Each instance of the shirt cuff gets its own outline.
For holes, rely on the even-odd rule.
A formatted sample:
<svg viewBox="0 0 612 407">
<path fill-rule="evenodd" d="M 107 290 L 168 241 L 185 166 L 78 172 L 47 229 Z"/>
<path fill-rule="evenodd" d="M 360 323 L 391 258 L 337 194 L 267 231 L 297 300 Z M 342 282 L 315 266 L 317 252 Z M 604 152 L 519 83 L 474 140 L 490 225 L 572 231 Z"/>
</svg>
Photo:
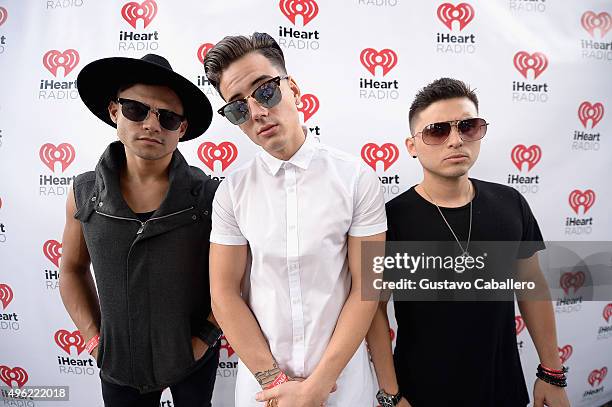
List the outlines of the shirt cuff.
<svg viewBox="0 0 612 407">
<path fill-rule="evenodd" d="M 223 235 L 211 234 L 210 237 L 210 242 L 213 243 L 227 245 L 244 245 L 248 244 L 247 239 L 242 236 L 227 236 Z"/>
<path fill-rule="evenodd" d="M 387 231 L 387 222 L 374 225 L 351 226 L 348 233 L 350 236 L 357 237 L 363 237 L 375 235 Z"/>
</svg>

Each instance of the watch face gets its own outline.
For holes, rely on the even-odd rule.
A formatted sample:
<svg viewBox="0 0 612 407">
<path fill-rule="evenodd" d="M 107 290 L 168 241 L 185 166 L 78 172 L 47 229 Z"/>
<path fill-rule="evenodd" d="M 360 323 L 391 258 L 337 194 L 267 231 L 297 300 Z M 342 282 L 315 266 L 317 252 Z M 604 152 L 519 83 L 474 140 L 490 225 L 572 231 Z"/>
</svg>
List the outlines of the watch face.
<svg viewBox="0 0 612 407">
<path fill-rule="evenodd" d="M 379 401 L 380 407 L 395 407 L 395 403 L 393 401 L 392 397 L 386 397 L 381 395 L 377 397 L 377 398 L 378 403 Z"/>
<path fill-rule="evenodd" d="M 378 402 L 380 405 L 380 407 L 395 407 L 399 400 L 396 400 L 397 397 L 379 391 L 379 392 L 376 397 Z"/>
</svg>

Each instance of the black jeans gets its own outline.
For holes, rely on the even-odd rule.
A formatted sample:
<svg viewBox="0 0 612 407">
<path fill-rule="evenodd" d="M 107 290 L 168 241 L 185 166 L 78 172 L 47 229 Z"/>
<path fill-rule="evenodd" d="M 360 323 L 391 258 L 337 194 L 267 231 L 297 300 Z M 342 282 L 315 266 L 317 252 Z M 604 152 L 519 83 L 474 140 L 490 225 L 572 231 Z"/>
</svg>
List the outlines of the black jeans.
<svg viewBox="0 0 612 407">
<path fill-rule="evenodd" d="M 198 369 L 181 381 L 170 386 L 173 402 L 166 407 L 212 407 L 211 401 L 217 372 L 219 356 L 219 347 L 215 346 L 202 357 L 206 359 Z M 142 394 L 135 388 L 113 384 L 101 379 L 103 399 L 105 407 L 160 407 L 160 400 L 162 391 L 156 391 Z"/>
</svg>

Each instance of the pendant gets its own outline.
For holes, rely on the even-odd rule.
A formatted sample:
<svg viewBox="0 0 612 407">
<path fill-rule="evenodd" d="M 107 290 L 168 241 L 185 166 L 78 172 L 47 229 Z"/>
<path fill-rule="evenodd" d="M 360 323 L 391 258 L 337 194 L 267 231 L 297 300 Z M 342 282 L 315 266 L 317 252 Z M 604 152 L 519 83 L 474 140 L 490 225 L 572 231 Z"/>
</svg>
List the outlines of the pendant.
<svg viewBox="0 0 612 407">
<path fill-rule="evenodd" d="M 461 257 L 468 258 L 466 257 L 471 257 L 468 251 L 467 250 L 465 251 L 461 254 Z"/>
</svg>

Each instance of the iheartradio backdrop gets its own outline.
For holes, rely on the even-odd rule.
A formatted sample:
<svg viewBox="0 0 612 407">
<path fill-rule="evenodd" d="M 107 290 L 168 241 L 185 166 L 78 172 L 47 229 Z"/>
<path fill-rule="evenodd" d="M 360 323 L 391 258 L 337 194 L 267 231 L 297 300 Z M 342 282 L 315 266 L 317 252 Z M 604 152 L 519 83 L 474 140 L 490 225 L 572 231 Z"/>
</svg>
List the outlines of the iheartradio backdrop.
<svg viewBox="0 0 612 407">
<path fill-rule="evenodd" d="M 418 162 L 409 157 L 402 142 L 408 134 L 407 111 L 416 91 L 439 76 L 458 77 L 477 89 L 482 114 L 491 124 L 472 176 L 516 187 L 528 200 L 547 240 L 598 241 L 611 239 L 610 188 L 612 121 L 612 5 L 609 0 L 567 1 L 472 0 L 465 2 L 386 0 L 329 0 L 191 1 L 147 0 L 143 2 L 76 0 L 46 1 L 0 0 L 0 354 L 0 387 L 31 385 L 70 385 L 71 399 L 65 406 L 102 406 L 98 373 L 61 302 L 57 286 L 66 195 L 74 176 L 93 168 L 106 145 L 115 139 L 114 130 L 94 117 L 79 100 L 75 82 L 79 70 L 90 61 L 107 56 L 140 57 L 149 51 L 167 56 L 175 69 L 201 87 L 217 108 L 222 102 L 205 78 L 201 61 L 211 46 L 225 35 L 263 31 L 273 34 L 285 51 L 289 73 L 294 75 L 304 95 L 301 109 L 305 124 L 320 141 L 362 157 L 380 175 L 387 201 L 419 181 L 421 172 Z M 555 301 L 561 357 L 570 368 L 568 394 L 574 406 L 598 406 L 612 398 L 612 317 L 612 303 L 582 301 L 580 279 L 574 278 L 566 299 Z M 216 115 L 211 128 L 203 137 L 179 145 L 188 162 L 221 179 L 259 150 L 238 129 Z M 232 406 L 237 355 L 224 340 L 213 405 Z M 517 342 L 530 389 L 538 358 L 520 315 L 516 314 Z M 2 392 L 3 405 L 45 405 L 31 400 L 8 400 Z M 161 405 L 173 406 L 169 392 L 165 392 Z"/>
</svg>

